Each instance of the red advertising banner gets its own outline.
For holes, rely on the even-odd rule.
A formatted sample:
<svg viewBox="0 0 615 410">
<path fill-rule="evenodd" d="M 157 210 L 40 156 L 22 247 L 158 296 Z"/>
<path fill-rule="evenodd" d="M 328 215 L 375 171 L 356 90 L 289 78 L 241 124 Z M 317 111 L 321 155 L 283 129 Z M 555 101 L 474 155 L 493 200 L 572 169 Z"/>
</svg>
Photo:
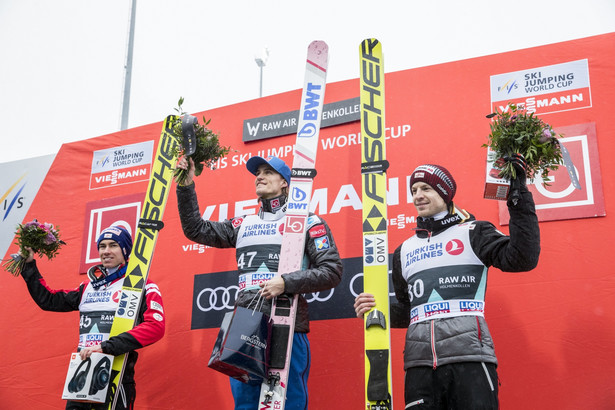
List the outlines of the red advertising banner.
<svg viewBox="0 0 615 410">
<path fill-rule="evenodd" d="M 611 118 L 615 99 L 615 33 L 386 74 L 386 120 L 389 244 L 391 252 L 413 234 L 417 215 L 408 185 L 410 172 L 424 162 L 446 166 L 457 182 L 456 205 L 507 232 L 507 216 L 500 211 L 501 201 L 483 199 L 489 120 L 484 116 L 509 102 L 522 102 L 562 134 L 581 189 L 574 187 L 564 167 L 553 174 L 549 187 L 530 183 L 540 217 L 541 253 L 538 267 L 531 272 L 508 274 L 490 268 L 484 311 L 497 350 L 501 409 L 604 409 L 612 407 L 615 390 L 611 381 L 615 364 L 615 286 L 608 238 L 615 230 L 615 181 L 615 162 L 609 160 L 615 149 L 615 124 Z M 162 293 L 167 324 L 165 338 L 140 350 L 136 371 L 137 392 L 136 409 L 234 408 L 228 378 L 206 367 L 223 315 L 231 309 L 240 286 L 234 249 L 217 249 L 195 244 L 184 236 L 178 216 L 176 195 L 171 191 L 149 274 Z M 349 112 L 346 120 L 321 129 L 317 172 L 309 207 L 329 224 L 344 264 L 343 280 L 335 289 L 306 295 L 310 311 L 311 371 L 309 381 L 310 409 L 363 407 L 364 373 L 363 322 L 355 317 L 352 301 L 363 290 L 360 124 Z M 86 279 L 82 273 L 97 260 L 95 237 L 106 224 L 122 223 L 134 232 L 162 122 L 61 146 L 35 196 L 23 198 L 31 204 L 23 220 L 37 219 L 58 225 L 67 244 L 54 260 L 36 260 L 49 288 L 73 289 Z M 22 278 L 0 273 L 2 338 L 3 370 L 0 374 L 0 409 L 63 408 L 61 396 L 68 360 L 78 341 L 79 314 L 42 311 L 33 303 Z M 232 149 L 227 157 L 195 179 L 200 211 L 205 219 L 221 220 L 258 213 L 253 175 L 244 167 L 251 155 L 275 155 L 292 164 L 294 134 L 270 136 L 261 133 L 265 124 L 280 118 L 288 121 L 300 105 L 300 89 L 280 94 L 195 114 L 212 120 L 208 126 L 218 133 L 222 144 Z M 404 409 L 403 354 L 406 329 L 390 329 L 394 410 Z M 357 78 L 327 85 L 325 104 L 350 104 L 360 95 Z M 2 190 L 12 198 L 21 172 Z M 7 241 L 12 244 L 13 226 L 2 225 Z M 355 66 L 359 75 L 358 61 L 334 61 Z M 8 245 L 7 255 L 16 251 L 16 245 Z"/>
</svg>

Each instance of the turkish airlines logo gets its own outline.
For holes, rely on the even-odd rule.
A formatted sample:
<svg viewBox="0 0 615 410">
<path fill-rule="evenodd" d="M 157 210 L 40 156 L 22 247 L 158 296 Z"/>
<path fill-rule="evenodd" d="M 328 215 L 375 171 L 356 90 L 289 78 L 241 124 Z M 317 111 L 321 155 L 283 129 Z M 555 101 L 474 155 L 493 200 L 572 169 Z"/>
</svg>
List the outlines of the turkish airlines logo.
<svg viewBox="0 0 615 410">
<path fill-rule="evenodd" d="M 464 251 L 464 247 L 463 243 L 459 240 L 457 239 L 453 239 L 447 243 L 445 249 L 447 253 L 453 256 L 455 256 L 459 255 Z"/>
</svg>

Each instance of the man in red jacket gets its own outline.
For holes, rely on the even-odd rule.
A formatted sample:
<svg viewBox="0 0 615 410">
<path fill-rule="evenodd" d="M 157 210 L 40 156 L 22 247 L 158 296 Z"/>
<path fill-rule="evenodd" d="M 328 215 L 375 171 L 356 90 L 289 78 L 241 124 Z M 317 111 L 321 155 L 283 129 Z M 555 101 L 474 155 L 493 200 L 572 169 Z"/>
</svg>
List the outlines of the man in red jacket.
<svg viewBox="0 0 615 410">
<path fill-rule="evenodd" d="M 29 254 L 21 274 L 26 282 L 30 295 L 41 309 L 49 311 L 66 312 L 80 310 L 79 342 L 77 348 L 83 361 L 95 352 L 110 354 L 115 356 L 128 353 L 128 357 L 115 409 L 133 409 L 136 394 L 134 376 L 134 368 L 138 355 L 135 350 L 158 341 L 163 337 L 165 329 L 165 319 L 161 294 L 157 286 L 148 279 L 145 288 L 145 295 L 140 307 L 138 318 L 133 329 L 115 336 L 109 337 L 111 327 L 118 303 L 132 246 L 132 237 L 126 229 L 120 226 L 112 226 L 102 231 L 97 241 L 101 264 L 92 267 L 88 272 L 89 281 L 82 282 L 78 287 L 71 290 L 54 290 L 49 288 L 37 268 L 32 249 L 26 248 Z M 66 409 L 106 409 L 111 398 L 108 396 L 106 404 L 96 404 L 67 401 Z"/>
</svg>

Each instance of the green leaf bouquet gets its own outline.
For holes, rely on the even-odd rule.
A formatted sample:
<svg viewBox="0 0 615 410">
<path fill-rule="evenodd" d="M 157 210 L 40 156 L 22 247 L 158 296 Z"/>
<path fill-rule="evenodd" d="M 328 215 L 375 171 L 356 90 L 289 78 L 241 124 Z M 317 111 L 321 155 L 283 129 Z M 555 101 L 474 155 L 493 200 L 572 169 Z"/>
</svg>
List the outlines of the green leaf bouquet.
<svg viewBox="0 0 615 410">
<path fill-rule="evenodd" d="M 481 146 L 491 148 L 495 153 L 494 159 L 498 165 L 502 164 L 500 174 L 501 178 L 512 180 L 516 178 L 516 171 L 510 162 L 500 160 L 509 157 L 517 153 L 523 156 L 527 164 L 526 175 L 527 179 L 532 179 L 538 174 L 546 181 L 550 171 L 558 169 L 558 165 L 563 164 L 561 149 L 558 139 L 562 135 L 556 135 L 551 126 L 532 113 L 528 113 L 523 107 L 511 103 L 508 110 L 503 111 L 496 109 L 495 113 L 489 114 L 486 118 L 493 118 L 490 125 L 491 131 L 488 137 L 488 143 Z"/>
</svg>

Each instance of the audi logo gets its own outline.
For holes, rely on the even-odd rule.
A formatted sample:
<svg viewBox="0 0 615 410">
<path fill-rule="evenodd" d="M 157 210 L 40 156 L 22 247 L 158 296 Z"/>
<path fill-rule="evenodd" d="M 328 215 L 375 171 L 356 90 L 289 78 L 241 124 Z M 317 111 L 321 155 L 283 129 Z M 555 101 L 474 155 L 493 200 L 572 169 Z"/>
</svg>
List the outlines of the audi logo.
<svg viewBox="0 0 615 410">
<path fill-rule="evenodd" d="M 218 311 L 226 309 L 232 310 L 234 306 L 239 290 L 238 286 L 233 285 L 226 288 L 221 286 L 213 289 L 207 288 L 201 290 L 197 296 L 196 301 L 197 306 L 201 311 L 206 312 L 213 310 L 211 309 Z M 231 301 L 231 294 L 233 290 L 235 291 L 234 296 Z M 210 295 L 207 297 L 204 295 Z"/>
</svg>

